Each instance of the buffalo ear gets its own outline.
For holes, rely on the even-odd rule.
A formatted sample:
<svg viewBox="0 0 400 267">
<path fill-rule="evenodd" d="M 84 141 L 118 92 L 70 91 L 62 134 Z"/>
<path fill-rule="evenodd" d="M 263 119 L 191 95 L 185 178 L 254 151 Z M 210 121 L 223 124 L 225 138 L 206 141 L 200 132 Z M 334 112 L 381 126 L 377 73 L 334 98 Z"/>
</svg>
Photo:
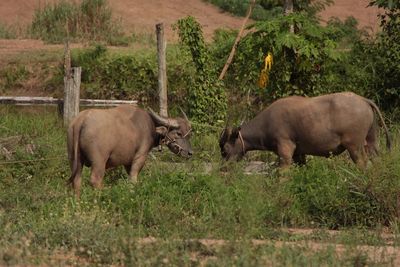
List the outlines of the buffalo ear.
<svg viewBox="0 0 400 267">
<path fill-rule="evenodd" d="M 156 127 L 156 131 L 159 135 L 164 136 L 166 136 L 168 132 L 168 129 L 164 126 L 158 126 L 160 127 Z"/>
<path fill-rule="evenodd" d="M 232 128 L 230 127 L 226 127 L 225 129 L 225 133 L 228 139 L 231 135 L 232 133 Z"/>
</svg>

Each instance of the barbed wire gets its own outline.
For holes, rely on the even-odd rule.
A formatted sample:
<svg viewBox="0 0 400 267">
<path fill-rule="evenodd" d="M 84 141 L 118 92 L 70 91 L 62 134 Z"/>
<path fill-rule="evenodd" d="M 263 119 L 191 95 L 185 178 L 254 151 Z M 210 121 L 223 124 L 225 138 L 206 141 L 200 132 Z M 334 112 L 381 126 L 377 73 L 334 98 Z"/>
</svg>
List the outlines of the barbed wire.
<svg viewBox="0 0 400 267">
<path fill-rule="evenodd" d="M 59 157 L 54 157 L 42 159 L 23 160 L 9 161 L 0 161 L 0 165 L 13 164 L 25 163 L 34 162 L 45 161 L 49 161 L 57 159 L 66 158 L 63 156 L 57 156 Z"/>
</svg>

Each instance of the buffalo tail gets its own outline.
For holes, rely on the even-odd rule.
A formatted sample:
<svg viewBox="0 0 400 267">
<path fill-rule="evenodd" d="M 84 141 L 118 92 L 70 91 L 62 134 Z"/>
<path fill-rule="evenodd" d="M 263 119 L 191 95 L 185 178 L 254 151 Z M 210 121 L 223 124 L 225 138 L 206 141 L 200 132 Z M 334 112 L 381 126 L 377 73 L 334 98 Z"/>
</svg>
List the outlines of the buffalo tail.
<svg viewBox="0 0 400 267">
<path fill-rule="evenodd" d="M 382 126 L 384 127 L 386 138 L 386 146 L 389 151 L 391 150 L 392 142 L 389 133 L 388 129 L 384 121 L 384 119 L 380 111 L 380 110 L 376 104 L 372 101 L 366 98 L 364 98 L 367 103 L 375 110 L 379 117 L 381 121 Z"/>
</svg>

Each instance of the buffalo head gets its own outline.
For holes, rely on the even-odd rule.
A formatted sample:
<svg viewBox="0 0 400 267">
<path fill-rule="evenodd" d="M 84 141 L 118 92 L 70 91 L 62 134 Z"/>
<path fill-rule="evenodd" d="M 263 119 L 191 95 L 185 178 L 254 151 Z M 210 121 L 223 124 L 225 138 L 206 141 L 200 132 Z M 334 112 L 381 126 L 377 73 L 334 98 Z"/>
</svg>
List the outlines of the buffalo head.
<svg viewBox="0 0 400 267">
<path fill-rule="evenodd" d="M 182 111 L 184 118 L 169 118 L 163 117 L 159 115 L 150 109 L 149 113 L 154 121 L 156 125 L 156 131 L 160 136 L 161 143 L 166 145 L 172 152 L 183 157 L 190 157 L 193 153 L 189 139 L 191 135 L 191 126 L 186 114 Z"/>
<path fill-rule="evenodd" d="M 221 152 L 222 157 L 226 160 L 234 159 L 238 160 L 242 158 L 245 152 L 244 147 L 243 139 L 242 139 L 240 131 L 241 127 L 226 127 L 223 131 L 220 136 L 219 144 Z"/>
</svg>

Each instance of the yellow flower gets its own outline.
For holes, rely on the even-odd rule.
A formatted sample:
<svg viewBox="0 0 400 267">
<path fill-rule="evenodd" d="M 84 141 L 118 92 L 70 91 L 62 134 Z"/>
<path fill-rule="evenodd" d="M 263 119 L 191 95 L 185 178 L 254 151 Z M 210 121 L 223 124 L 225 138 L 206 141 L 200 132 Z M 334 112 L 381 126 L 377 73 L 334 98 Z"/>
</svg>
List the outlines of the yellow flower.
<svg viewBox="0 0 400 267">
<path fill-rule="evenodd" d="M 273 57 L 271 53 L 272 52 L 268 52 L 267 56 L 265 58 L 265 65 L 264 69 L 270 71 L 272 67 L 273 61 Z"/>
<path fill-rule="evenodd" d="M 273 57 L 271 51 L 270 53 L 269 51 L 264 60 L 265 64 L 263 69 L 261 71 L 260 76 L 258 81 L 258 85 L 260 88 L 264 88 L 267 86 L 269 78 L 269 71 L 271 70 L 273 62 Z"/>
</svg>

